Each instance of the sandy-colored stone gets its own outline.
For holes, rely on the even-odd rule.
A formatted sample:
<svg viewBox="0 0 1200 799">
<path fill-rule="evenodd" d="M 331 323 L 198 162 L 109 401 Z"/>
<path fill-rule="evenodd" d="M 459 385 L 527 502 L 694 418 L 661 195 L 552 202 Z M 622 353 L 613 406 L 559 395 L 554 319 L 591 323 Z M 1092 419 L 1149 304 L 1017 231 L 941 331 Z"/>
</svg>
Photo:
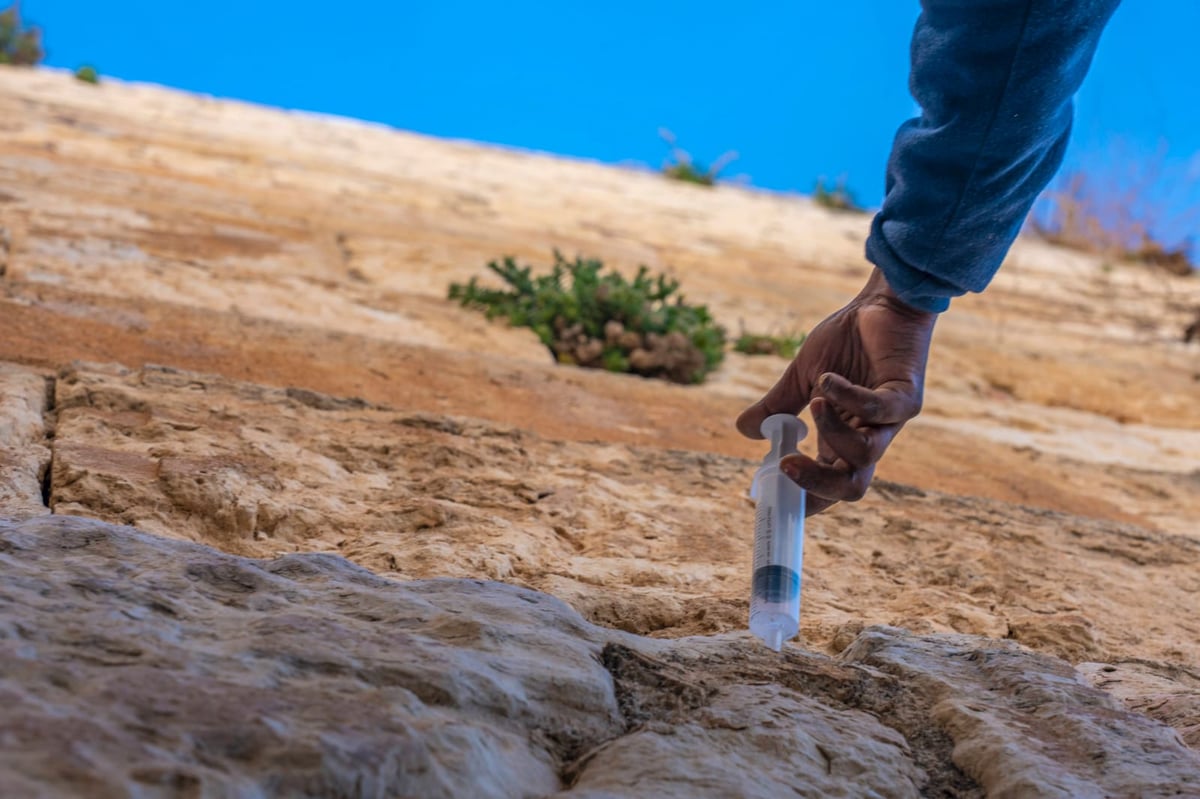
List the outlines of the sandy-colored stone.
<svg viewBox="0 0 1200 799">
<path fill-rule="evenodd" d="M 1184 742 L 1200 751 L 1200 673 L 1193 669 L 1145 660 L 1136 660 L 1113 663 L 1083 663 L 1078 665 L 1078 670 L 1089 683 L 1115 696 L 1127 708 L 1163 722 L 1176 729 Z"/>
<path fill-rule="evenodd" d="M 599 443 L 563 442 L 477 420 L 410 413 L 297 389 L 274 389 L 173 369 L 77 365 L 61 373 L 56 384 L 58 422 L 52 483 L 54 512 L 87 515 L 258 557 L 297 551 L 333 551 L 377 571 L 407 579 L 446 575 L 511 581 L 564 598 L 592 621 L 636 633 L 673 636 L 740 629 L 746 624 L 752 507 L 744 497 L 755 463 L 727 457 Z M 1140 656 L 1200 664 L 1200 627 L 1192 614 L 1165 616 L 1153 630 L 1138 627 L 1143 602 L 1172 607 L 1190 602 L 1197 587 L 1200 541 L 1100 521 L 1011 507 L 975 498 L 946 497 L 883 482 L 869 501 L 811 520 L 807 543 L 802 638 L 808 646 L 835 653 L 867 623 L 889 623 L 929 632 L 958 632 L 1012 638 L 1030 647 L 1074 661 Z M 921 559 L 906 554 L 924 547 Z"/>
<path fill-rule="evenodd" d="M 1168 727 L 1121 709 L 1113 699 L 1077 679 L 1069 664 L 1004 643 L 968 636 L 914 636 L 894 628 L 870 628 L 837 661 L 791 648 L 777 656 L 741 633 L 673 641 L 646 639 L 591 625 L 553 597 L 500 583 L 444 579 L 403 583 L 379 577 L 336 556 L 303 553 L 261 562 L 92 520 L 45 516 L 22 523 L 0 522 L 0 740 L 0 793 L 16 796 L 209 796 L 479 797 L 810 796 L 1178 796 L 1200 791 L 1200 760 Z"/>
<path fill-rule="evenodd" d="M 43 483 L 50 465 L 49 439 L 53 429 L 49 405 L 52 395 L 52 388 L 43 375 L 11 364 L 0 363 L 0 507 L 5 518 L 26 518 L 50 512 L 43 498 Z"/>
<path fill-rule="evenodd" d="M 507 329 L 444 301 L 448 282 L 486 274 L 482 264 L 507 253 L 544 263 L 552 247 L 599 257 L 624 270 L 641 263 L 679 275 L 688 297 L 708 303 L 726 325 L 776 330 L 806 328 L 855 291 L 867 269 L 860 255 L 867 217 L 829 213 L 798 198 L 724 187 L 706 191 L 640 171 L 430 139 L 370 125 L 210 100 L 115 81 L 89 88 L 55 73 L 0 69 L 0 112 L 8 134 L 0 144 L 0 173 L 9 201 L 0 204 L 0 225 L 11 232 L 10 265 L 3 287 L 8 334 L 0 344 L 0 357 L 55 369 L 72 360 L 157 363 L 431 412 L 480 417 L 573 440 L 606 440 L 751 457 L 757 450 L 734 433 L 730 419 L 778 375 L 782 362 L 734 355 L 701 391 L 669 391 L 596 377 L 562 377 L 532 333 Z M 1200 282 L 1133 269 L 1106 270 L 1093 258 L 1023 241 L 986 295 L 961 300 L 939 326 L 924 414 L 890 451 L 880 476 L 929 489 L 984 496 L 1189 534 L 1200 509 L 1200 493 L 1177 477 L 1200 472 L 1195 348 L 1181 345 L 1178 332 L 1200 303 Z"/>
<path fill-rule="evenodd" d="M 1094 683 L 1194 744 L 1200 497 L 1200 361 L 1179 334 L 1200 304 L 1200 280 L 1162 276 L 1023 240 L 987 294 L 958 301 L 938 325 L 924 412 L 891 447 L 869 498 L 809 522 L 801 642 L 780 664 L 744 638 L 750 523 L 744 492 L 761 446 L 738 437 L 731 420 L 777 378 L 784 361 L 731 354 L 705 385 L 687 387 L 556 366 L 537 338 L 448 303 L 445 290 L 506 253 L 544 264 L 552 248 L 670 272 L 728 326 L 775 333 L 805 329 L 854 293 L 868 270 L 861 256 L 867 217 L 829 214 L 802 199 L 723 186 L 707 192 L 640 171 L 436 140 L 354 122 L 266 109 L 111 81 L 94 88 L 52 72 L 0 68 L 0 364 L 0 517 L 66 514 L 134 525 L 175 542 L 132 534 L 121 558 L 100 551 L 77 587 L 54 575 L 64 563 L 32 557 L 2 623 L 15 652 L 27 654 L 28 616 L 61 590 L 89 597 L 41 626 L 65 634 L 60 660 L 21 660 L 10 695 L 55 733 L 32 739 L 1 794 L 63 793 L 72 773 L 126 793 L 186 794 L 195 783 L 286 794 L 272 774 L 296 774 L 299 794 L 370 793 L 408 768 L 428 765 L 429 792 L 465 795 L 823 794 L 1034 795 L 1150 795 L 1194 792 L 1160 727 L 1117 713 L 1135 755 L 1114 754 L 1097 718 L 1117 709 L 1097 694 L 1044 688 L 1074 679 L 1066 666 L 1015 649 L 1018 644 L 1077 663 Z M 344 585 L 377 579 L 318 551 L 397 578 L 496 579 L 565 599 L 593 628 L 550 599 L 509 588 L 456 581 L 432 604 L 471 623 L 415 622 L 405 679 L 373 684 L 355 663 L 393 674 L 396 653 L 358 613 L 390 602 Z M 146 556 L 140 575 L 166 574 L 146 607 L 191 608 L 197 581 L 170 571 L 199 563 L 263 578 L 178 618 L 128 605 L 107 577 Z M 513 656 L 544 645 L 575 653 L 561 668 L 588 705 L 522 678 L 546 673 Z M 314 569 L 310 582 L 339 585 L 332 595 L 300 591 L 266 566 L 225 558 L 195 544 Z M 524 638 L 528 617 L 487 615 L 521 602 L 547 608 L 578 640 Z M 175 730 L 158 771 L 155 707 L 193 712 L 210 726 Z M 554 722 L 552 740 L 509 711 L 532 703 Z M 290 727 L 261 726 L 262 695 L 288 709 Z M 88 522 L 47 519 L 19 532 L 92 529 Z M 361 689 L 397 720 L 348 709 Z M 519 672 L 479 687 L 479 662 Z M 163 641 L 164 660 L 127 654 L 144 640 Z M 422 583 L 400 589 L 405 608 L 431 601 Z M 146 754 L 152 764 L 139 775 L 106 766 Z M 53 746 L 78 726 L 97 748 Z M 264 667 L 247 629 L 280 650 Z M 44 676 L 112 664 L 62 685 Z M 1087 748 L 1121 767 L 1089 770 Z M 312 605 L 342 614 L 294 621 Z M 252 744 L 226 743 L 229 729 L 244 730 Z M 470 782 L 497 761 L 495 783 Z M 120 622 L 112 652 L 101 630 Z M 786 779 L 824 765 L 802 786 Z M 734 784 L 752 763 L 761 779 Z M 236 722 L 212 733 L 219 712 Z"/>
</svg>

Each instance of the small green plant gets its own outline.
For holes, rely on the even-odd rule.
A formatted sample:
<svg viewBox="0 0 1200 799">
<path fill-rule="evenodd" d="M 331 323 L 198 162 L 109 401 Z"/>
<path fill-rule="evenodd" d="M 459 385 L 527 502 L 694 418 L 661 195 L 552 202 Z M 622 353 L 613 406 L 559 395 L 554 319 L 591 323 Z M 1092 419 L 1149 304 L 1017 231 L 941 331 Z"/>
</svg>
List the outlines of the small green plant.
<svg viewBox="0 0 1200 799">
<path fill-rule="evenodd" d="M 721 171 L 739 156 L 731 151 L 722 155 L 708 167 L 693 159 L 688 153 L 677 146 L 676 138 L 672 132 L 664 128 L 659 131 L 660 136 L 672 150 L 669 159 L 662 167 L 662 174 L 672 179 L 704 186 L 712 186 L 716 183 Z"/>
<path fill-rule="evenodd" d="M 716 176 L 689 161 L 665 164 L 663 168 L 663 174 L 668 177 L 677 180 L 705 186 L 715 186 Z"/>
<path fill-rule="evenodd" d="M 96 68 L 90 65 L 82 65 L 74 72 L 74 77 L 78 80 L 85 83 L 95 85 L 99 83 L 99 74 Z"/>
<path fill-rule="evenodd" d="M 837 211 L 862 212 L 866 209 L 859 205 L 853 193 L 847 186 L 845 178 L 839 178 L 832 190 L 826 187 L 824 177 L 818 179 L 812 196 L 815 203 L 823 207 Z"/>
<path fill-rule="evenodd" d="M 573 262 L 554 251 L 554 263 L 548 274 L 533 276 L 531 266 L 520 267 L 511 256 L 487 265 L 506 284 L 505 290 L 481 287 L 476 279 L 450 286 L 448 298 L 484 311 L 488 318 L 506 317 L 511 325 L 531 328 L 559 363 L 631 373 L 682 383 L 698 383 L 723 361 L 726 331 L 715 323 L 706 306 L 688 304 L 678 292 L 679 282 L 661 274 L 654 276 L 642 265 L 631 282 L 615 270 L 602 274 L 602 261 L 577 257 Z"/>
<path fill-rule="evenodd" d="M 796 333 L 773 336 L 772 335 L 743 332 L 736 340 L 733 346 L 734 350 L 749 355 L 774 355 L 787 359 L 793 358 L 800 348 L 806 337 L 804 333 Z"/>
<path fill-rule="evenodd" d="M 34 66 L 44 58 L 41 31 L 35 27 L 26 28 L 21 22 L 18 3 L 14 3 L 0 13 L 0 64 L 23 66 Z"/>
</svg>

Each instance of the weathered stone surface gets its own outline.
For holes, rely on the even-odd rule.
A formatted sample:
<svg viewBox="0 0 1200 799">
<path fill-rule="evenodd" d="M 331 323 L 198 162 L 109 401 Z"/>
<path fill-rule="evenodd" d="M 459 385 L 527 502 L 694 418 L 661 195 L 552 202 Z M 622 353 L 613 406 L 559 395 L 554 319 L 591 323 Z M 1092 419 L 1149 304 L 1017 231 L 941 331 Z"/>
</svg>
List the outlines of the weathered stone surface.
<svg viewBox="0 0 1200 799">
<path fill-rule="evenodd" d="M 1200 757 L 1185 749 L 1176 731 L 1143 717 L 1124 717 L 1114 699 L 1089 687 L 1067 663 L 998 643 L 981 648 L 977 639 L 949 636 L 931 639 L 898 638 L 877 630 L 865 633 L 840 657 L 875 667 L 898 677 L 910 690 L 931 700 L 933 720 L 954 739 L 953 762 L 985 788 L 988 797 L 1170 796 L 1200 790 Z M 1123 735 L 1114 735 L 1114 719 L 1122 717 Z M 999 703 L 986 701 L 990 694 L 1005 698 Z"/>
<path fill-rule="evenodd" d="M 1131 660 L 1111 664 L 1085 663 L 1079 665 L 1078 670 L 1089 683 L 1112 694 L 1128 709 L 1139 712 L 1170 725 L 1178 731 L 1183 741 L 1195 749 L 1200 750 L 1200 672 L 1175 665 L 1143 660 Z"/>
<path fill-rule="evenodd" d="M 337 557 L 314 555 L 288 557 L 262 564 L 86 520 L 46 518 L 17 527 L 4 524 L 2 536 L 3 655 L 1 738 L 5 741 L 0 791 L 5 796 L 71 793 L 92 797 L 137 795 L 308 796 L 538 796 L 558 789 L 555 756 L 588 741 L 605 739 L 621 729 L 609 676 L 596 659 L 589 627 L 553 598 L 491 584 L 438 581 L 403 585 L 380 578 Z"/>
<path fill-rule="evenodd" d="M 712 454 L 661 450 L 611 443 L 563 442 L 476 419 L 417 414 L 342 398 L 278 389 L 175 369 L 77 365 L 62 372 L 57 382 L 58 419 L 52 487 L 54 511 L 91 516 L 258 557 L 297 551 L 333 551 L 377 571 L 407 579 L 437 576 L 477 577 L 518 583 L 565 599 L 591 621 L 636 633 L 676 636 L 744 628 L 753 514 L 745 493 L 755 462 Z M 1150 607 L 1187 606 L 1200 586 L 1200 542 L 1124 525 L 921 491 L 883 482 L 869 500 L 810 521 L 806 549 L 802 638 L 807 646 L 836 654 L 867 624 L 896 624 L 922 632 L 958 632 L 1008 638 L 1075 662 L 1138 656 L 1200 664 L 1200 620 L 1193 614 L 1162 615 L 1151 630 L 1139 623 Z"/>
<path fill-rule="evenodd" d="M 776 797 L 918 797 L 925 779 L 915 764 L 903 736 L 862 711 L 835 708 L 778 686 L 734 685 L 720 690 L 711 702 L 686 717 L 648 722 L 590 753 L 573 787 L 558 796 L 585 799 L 644 796 L 714 796 L 770 799 Z"/>
<path fill-rule="evenodd" d="M 0 514 L 8 518 L 24 518 L 49 513 L 43 497 L 43 483 L 50 465 L 51 452 L 48 445 L 53 423 L 48 418 L 52 388 L 41 374 L 8 363 L 0 363 L 0 510 Z"/>
<path fill-rule="evenodd" d="M 543 797 L 748 796 L 1177 796 L 1200 792 L 1200 759 L 1166 727 L 1120 708 L 1112 698 L 1077 679 L 1067 663 L 967 635 L 915 637 L 895 628 L 870 628 L 836 661 L 790 648 L 778 656 L 740 634 L 669 640 L 646 639 L 588 624 L 560 600 L 510 585 L 470 580 L 391 581 L 331 555 L 291 555 L 259 562 L 93 520 L 45 516 L 20 523 L 0 522 L 0 795 L 29 796 Z"/>
</svg>

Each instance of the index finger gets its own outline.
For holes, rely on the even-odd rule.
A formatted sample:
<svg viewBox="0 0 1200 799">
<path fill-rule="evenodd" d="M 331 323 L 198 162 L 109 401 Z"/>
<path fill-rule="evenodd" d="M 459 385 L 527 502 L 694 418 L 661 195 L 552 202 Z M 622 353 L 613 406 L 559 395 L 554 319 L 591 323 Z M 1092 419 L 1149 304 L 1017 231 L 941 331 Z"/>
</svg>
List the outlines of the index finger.
<svg viewBox="0 0 1200 799">
<path fill-rule="evenodd" d="M 741 434 L 752 439 L 762 439 L 761 424 L 768 416 L 784 413 L 798 415 L 808 404 L 812 390 L 812 384 L 797 365 L 798 361 L 793 359 L 777 383 L 758 401 L 742 412 L 737 419 L 736 426 Z"/>
</svg>

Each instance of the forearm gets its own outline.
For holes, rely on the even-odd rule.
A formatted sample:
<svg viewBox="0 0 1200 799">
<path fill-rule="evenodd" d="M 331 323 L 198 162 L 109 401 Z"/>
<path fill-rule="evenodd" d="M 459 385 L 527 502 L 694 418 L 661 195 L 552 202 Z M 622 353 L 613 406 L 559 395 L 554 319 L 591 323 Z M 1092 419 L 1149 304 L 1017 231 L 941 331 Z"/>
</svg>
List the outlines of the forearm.
<svg viewBox="0 0 1200 799">
<path fill-rule="evenodd" d="M 945 310 L 951 297 L 985 288 L 999 267 L 1035 199 L 1060 167 L 1071 125 L 1071 101 L 1088 69 L 1102 30 L 1120 0 L 923 0 L 923 11 L 913 36 L 911 90 L 922 109 L 921 117 L 908 121 L 898 131 L 889 163 L 884 204 L 873 221 L 866 256 L 880 268 L 899 297 L 913 307 L 934 312 Z"/>
</svg>

